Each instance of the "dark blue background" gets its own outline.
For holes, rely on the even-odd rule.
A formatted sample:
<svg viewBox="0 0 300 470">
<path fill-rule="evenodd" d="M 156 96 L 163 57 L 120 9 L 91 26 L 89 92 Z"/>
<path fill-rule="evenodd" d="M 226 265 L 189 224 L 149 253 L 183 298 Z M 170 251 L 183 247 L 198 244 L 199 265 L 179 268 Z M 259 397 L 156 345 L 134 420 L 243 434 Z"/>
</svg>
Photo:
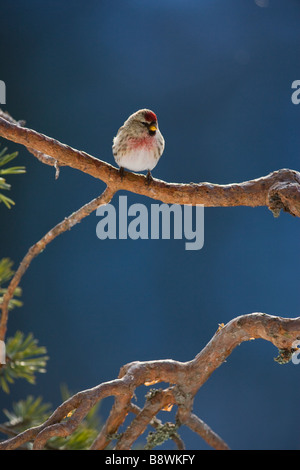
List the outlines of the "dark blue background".
<svg viewBox="0 0 300 470">
<path fill-rule="evenodd" d="M 157 113 L 166 144 L 164 154 L 152 176 L 171 182 L 208 181 L 221 184 L 249 180 L 281 168 L 299 169 L 299 129 L 300 107 L 291 103 L 291 83 L 300 77 L 300 1 L 252 0 L 74 1 L 2 1 L 0 12 L 0 79 L 5 81 L 7 89 L 7 110 L 17 119 L 25 119 L 29 127 L 114 164 L 111 149 L 112 139 L 118 128 L 131 113 L 142 107 L 148 107 Z M 205 208 L 205 244 L 201 251 L 184 251 L 184 240 L 99 240 L 96 236 L 97 218 L 94 214 L 54 241 L 32 264 L 22 281 L 24 306 L 10 315 L 8 337 L 17 329 L 33 333 L 48 350 L 50 357 L 47 374 L 38 375 L 36 387 L 19 380 L 8 397 L 3 396 L 3 407 L 30 394 L 41 395 L 55 406 L 61 403 L 60 386 L 64 382 L 74 392 L 116 377 L 121 366 L 129 361 L 170 358 L 185 361 L 192 359 L 210 339 L 218 327 L 238 315 L 257 311 L 288 317 L 299 316 L 299 220 L 283 212 L 276 220 L 268 208 Z M 257 340 L 241 344 L 200 390 L 195 401 L 194 411 L 212 427 L 234 449 L 300 449 L 299 403 L 300 367 L 293 364 L 281 366 L 272 360 L 278 353 L 272 344 Z M 8 142 L 9 151 L 20 150 L 19 164 L 26 165 L 27 175 L 9 177 L 16 206 L 9 211 L 1 205 L 0 257 L 11 257 L 17 266 L 30 246 L 59 221 L 99 194 L 105 187 L 102 182 L 69 168 L 63 168 L 58 181 L 54 180 L 54 169 L 40 163 L 22 147 Z M 207 448 L 200 438 L 187 429 L 181 430 L 188 449 Z M 153 201 L 130 193 L 128 203 Z M 104 419 L 113 400 L 103 402 L 102 411 Z M 172 418 L 168 413 L 161 413 L 163 421 Z M 146 387 L 139 394 L 141 404 Z"/>
</svg>

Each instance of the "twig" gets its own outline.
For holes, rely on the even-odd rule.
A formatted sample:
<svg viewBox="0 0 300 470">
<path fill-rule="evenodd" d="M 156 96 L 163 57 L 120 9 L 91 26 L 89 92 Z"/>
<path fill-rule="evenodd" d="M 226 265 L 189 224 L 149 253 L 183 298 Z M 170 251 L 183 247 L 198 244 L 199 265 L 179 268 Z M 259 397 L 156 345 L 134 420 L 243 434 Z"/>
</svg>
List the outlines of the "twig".
<svg viewBox="0 0 300 470">
<path fill-rule="evenodd" d="M 228 446 L 209 426 L 198 417 L 191 413 L 187 420 L 183 423 L 196 433 L 200 435 L 207 443 L 217 450 L 229 450 Z"/>
<path fill-rule="evenodd" d="M 184 450 L 185 448 L 184 442 L 182 440 L 179 435 L 174 435 L 171 437 L 174 442 L 179 450 Z M 149 424 L 155 429 L 158 430 L 163 426 L 163 423 L 157 417 L 153 417 Z M 136 415 L 138 415 L 142 410 L 140 407 L 135 404 L 131 403 L 130 404 L 130 411 Z"/>
<path fill-rule="evenodd" d="M 160 410 L 171 404 L 175 404 L 172 388 L 169 388 L 165 390 L 159 390 L 152 394 L 152 397 L 146 401 L 144 407 L 141 411 L 135 418 L 122 435 L 116 446 L 116 450 L 126 450 L 130 449 L 139 436 L 143 434 L 153 419 Z"/>
<path fill-rule="evenodd" d="M 76 224 L 80 222 L 83 218 L 87 216 L 97 209 L 100 205 L 107 204 L 112 199 L 114 192 L 111 188 L 107 187 L 102 194 L 85 205 L 58 224 L 48 232 L 36 243 L 30 248 L 20 264 L 9 285 L 3 297 L 2 303 L 0 305 L 2 312 L 0 323 L 0 340 L 4 341 L 7 328 L 8 314 L 8 306 L 11 299 L 22 278 L 29 266 L 32 260 L 44 250 L 48 244 L 61 234 L 70 229 Z"/>
<path fill-rule="evenodd" d="M 55 159 L 41 152 L 35 150 L 29 147 L 26 147 L 28 151 L 34 155 L 38 160 L 45 164 L 56 167 L 57 163 Z M 9 123 L 13 124 L 17 126 L 24 127 L 25 125 L 25 121 L 21 120 L 22 121 L 16 121 L 8 112 L 4 112 L 4 111 L 0 109 L 0 118 L 2 118 L 9 122 Z"/>
</svg>

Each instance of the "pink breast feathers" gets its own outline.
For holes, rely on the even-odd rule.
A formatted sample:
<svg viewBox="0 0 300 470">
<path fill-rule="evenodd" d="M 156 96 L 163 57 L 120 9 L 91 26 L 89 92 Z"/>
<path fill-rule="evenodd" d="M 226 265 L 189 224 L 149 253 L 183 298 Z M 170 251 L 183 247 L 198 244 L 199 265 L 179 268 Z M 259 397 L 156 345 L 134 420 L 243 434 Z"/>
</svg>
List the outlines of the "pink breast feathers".
<svg viewBox="0 0 300 470">
<path fill-rule="evenodd" d="M 153 137 L 149 135 L 148 135 L 143 138 L 130 138 L 128 141 L 128 147 L 131 149 L 149 148 L 151 148 L 153 145 Z"/>
</svg>

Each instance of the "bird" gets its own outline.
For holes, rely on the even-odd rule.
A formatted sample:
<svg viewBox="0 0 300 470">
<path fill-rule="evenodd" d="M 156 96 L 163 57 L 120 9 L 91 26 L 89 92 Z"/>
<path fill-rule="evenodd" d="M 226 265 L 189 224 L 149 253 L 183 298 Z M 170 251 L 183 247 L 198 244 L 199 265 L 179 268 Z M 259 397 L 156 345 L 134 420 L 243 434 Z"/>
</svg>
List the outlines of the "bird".
<svg viewBox="0 0 300 470">
<path fill-rule="evenodd" d="M 151 172 L 158 162 L 164 150 L 165 142 L 163 137 L 159 129 L 157 117 L 155 113 L 149 109 L 141 109 L 130 115 L 124 123 L 119 129 L 113 140 L 113 144 L 112 149 L 114 158 L 119 167 L 120 175 L 122 179 L 124 175 L 124 168 L 131 171 L 138 172 L 147 171 L 146 179 L 149 184 L 152 180 L 152 176 Z"/>
</svg>

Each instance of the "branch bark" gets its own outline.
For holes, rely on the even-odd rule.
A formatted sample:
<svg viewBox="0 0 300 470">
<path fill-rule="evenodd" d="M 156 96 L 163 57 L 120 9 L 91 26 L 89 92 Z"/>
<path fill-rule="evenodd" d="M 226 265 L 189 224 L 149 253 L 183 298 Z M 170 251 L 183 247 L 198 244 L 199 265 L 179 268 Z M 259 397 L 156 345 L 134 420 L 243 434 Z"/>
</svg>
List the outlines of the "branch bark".
<svg viewBox="0 0 300 470">
<path fill-rule="evenodd" d="M 221 185 L 206 182 L 185 184 L 169 183 L 156 179 L 149 185 L 145 184 L 145 176 L 125 171 L 125 176 L 122 181 L 117 168 L 82 151 L 77 150 L 54 139 L 28 128 L 22 127 L 18 124 L 11 122 L 0 115 L 0 136 L 23 145 L 45 163 L 54 166 L 61 166 L 66 165 L 90 175 L 103 181 L 115 191 L 120 190 L 125 190 L 150 197 L 168 204 L 189 204 L 193 205 L 200 204 L 209 207 L 248 206 L 252 207 L 267 206 L 277 217 L 281 209 L 295 216 L 300 217 L 300 173 L 289 169 L 283 169 L 273 172 L 266 176 L 245 182 Z"/>
<path fill-rule="evenodd" d="M 0 305 L 1 313 L 2 311 L 0 322 L 0 340 L 4 341 L 7 328 L 8 316 L 8 310 L 9 302 L 13 296 L 15 290 L 18 286 L 23 276 L 27 270 L 32 260 L 42 252 L 50 242 L 54 240 L 58 236 L 66 231 L 71 229 L 74 225 L 80 222 L 84 218 L 89 215 L 101 205 L 108 204 L 114 195 L 114 191 L 107 187 L 102 194 L 85 205 L 58 224 L 49 231 L 36 243 L 30 248 L 21 262 L 8 287 L 3 297 L 2 303 Z"/>
<path fill-rule="evenodd" d="M 134 362 L 124 365 L 121 369 L 117 379 L 103 383 L 91 389 L 79 392 L 60 405 L 50 417 L 42 424 L 27 430 L 17 436 L 8 439 L 0 444 L 0 450 L 6 450 L 15 449 L 30 441 L 34 441 L 34 449 L 39 450 L 44 448 L 48 440 L 53 436 L 68 436 L 73 432 L 89 411 L 98 401 L 110 396 L 115 396 L 115 402 L 110 414 L 104 426 L 92 445 L 91 449 L 105 449 L 115 437 L 118 430 L 129 412 L 133 411 L 136 416 L 118 440 L 115 449 L 123 450 L 130 449 L 136 440 L 144 433 L 148 426 L 153 424 L 156 414 L 161 410 L 168 410 L 172 404 L 177 406 L 177 425 L 185 425 L 198 434 L 213 448 L 223 450 L 229 449 L 228 445 L 205 423 L 192 412 L 194 397 L 198 391 L 211 375 L 228 357 L 234 349 L 242 342 L 260 338 L 270 342 L 284 353 L 285 358 L 290 358 L 295 349 L 294 342 L 300 339 L 300 318 L 285 318 L 259 313 L 253 313 L 237 317 L 224 326 L 219 328 L 204 349 L 192 360 L 184 363 L 172 360 L 164 360 L 140 362 Z M 131 401 L 137 387 L 165 381 L 169 386 L 164 389 L 150 390 L 146 397 L 143 409 L 135 409 L 135 405 Z M 74 412 L 70 417 L 66 418 L 70 412 Z"/>
</svg>

